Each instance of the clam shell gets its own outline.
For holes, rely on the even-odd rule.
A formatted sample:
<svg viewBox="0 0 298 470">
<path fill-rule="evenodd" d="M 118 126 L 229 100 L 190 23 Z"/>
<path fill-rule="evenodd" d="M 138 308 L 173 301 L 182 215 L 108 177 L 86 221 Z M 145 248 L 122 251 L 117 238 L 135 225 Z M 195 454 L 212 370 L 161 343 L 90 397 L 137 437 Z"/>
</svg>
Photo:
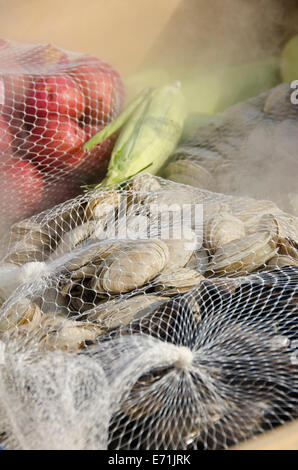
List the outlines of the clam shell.
<svg viewBox="0 0 298 470">
<path fill-rule="evenodd" d="M 69 231 L 63 236 L 57 248 L 50 258 L 51 260 L 55 259 L 72 250 L 76 248 L 78 245 L 91 238 L 94 232 L 96 227 L 96 222 L 90 221 L 80 225 Z"/>
<path fill-rule="evenodd" d="M 95 194 L 87 205 L 86 210 L 86 216 L 88 220 L 93 220 L 97 221 L 102 219 L 106 217 L 109 213 L 119 208 L 122 199 L 121 194 L 117 191 L 106 191 L 98 194 Z"/>
<path fill-rule="evenodd" d="M 207 253 L 206 249 L 202 248 L 201 249 L 194 251 L 191 257 L 186 265 L 187 268 L 193 269 L 200 273 L 200 274 L 204 274 L 207 268 L 209 261 L 208 253 Z"/>
<path fill-rule="evenodd" d="M 234 240 L 245 237 L 245 227 L 243 222 L 239 219 L 231 214 L 227 213 L 222 213 L 217 216 L 210 219 L 206 222 L 204 229 L 204 244 L 208 249 L 213 250 Z"/>
<path fill-rule="evenodd" d="M 217 249 L 208 266 L 208 273 L 210 276 L 230 276 L 232 277 L 244 275 L 254 271 L 263 265 L 276 255 L 277 251 L 277 244 L 270 232 L 261 232 L 233 241 Z"/>
<path fill-rule="evenodd" d="M 5 291 L 6 290 L 0 289 L 0 309 L 1 307 L 7 298 Z"/>
<path fill-rule="evenodd" d="M 168 295 L 172 295 L 186 292 L 194 288 L 199 286 L 201 281 L 206 278 L 202 275 L 193 269 L 187 268 L 179 268 L 181 269 L 169 270 L 164 271 L 152 281 L 152 285 L 156 287 L 156 291 L 160 291 L 164 294 Z"/>
<path fill-rule="evenodd" d="M 55 244 L 55 239 L 49 227 L 30 220 L 25 220 L 12 226 L 10 236 L 10 246 L 8 255 L 5 259 L 10 262 L 21 265 L 31 261 L 45 261 L 48 257 Z"/>
<path fill-rule="evenodd" d="M 174 187 L 167 188 L 148 195 L 145 201 L 147 205 L 148 204 L 151 211 L 155 211 L 158 213 L 173 211 L 176 208 L 177 211 L 183 209 L 183 205 L 189 205 L 199 203 L 202 198 L 198 192 L 193 188 L 188 188 L 177 184 L 177 187 L 173 188 Z"/>
<path fill-rule="evenodd" d="M 20 241 L 29 236 L 30 238 L 39 242 L 44 240 L 48 240 L 49 236 L 47 229 L 37 222 L 29 219 L 19 222 L 15 224 L 11 227 L 10 238 L 11 243 L 14 243 Z"/>
<path fill-rule="evenodd" d="M 100 293 L 104 293 L 117 294 L 131 291 L 142 286 L 156 276 L 165 266 L 169 259 L 169 250 L 165 242 L 161 240 L 149 240 L 147 241 L 136 241 L 122 244 L 120 249 L 110 254 L 104 261 L 98 278 L 94 278 L 91 283 L 91 288 Z"/>
<path fill-rule="evenodd" d="M 276 237 L 279 248 L 279 252 L 284 255 L 298 259 L 298 219 L 290 214 L 283 213 L 274 215 L 272 214 L 267 214 L 262 217 L 259 223 L 258 228 L 260 230 L 264 230 L 269 231 Z"/>
<path fill-rule="evenodd" d="M 164 173 L 165 178 L 175 182 L 209 190 L 213 189 L 214 184 L 214 180 L 211 174 L 205 168 L 194 161 L 188 160 L 177 160 L 172 162 L 165 168 Z"/>
<path fill-rule="evenodd" d="M 181 235 L 181 238 L 177 239 L 164 240 L 169 250 L 169 258 L 166 265 L 166 269 L 173 269 L 183 267 L 187 264 L 196 249 L 197 249 L 198 245 L 196 233 L 190 229 L 188 230 L 184 229 Z"/>
<path fill-rule="evenodd" d="M 40 333 L 40 344 L 41 348 L 45 348 L 48 350 L 58 350 L 56 349 L 67 351 L 78 350 L 84 345 L 85 341 L 94 341 L 98 336 L 104 332 L 98 325 L 79 321 L 68 320 L 63 317 L 47 315 L 42 324 L 42 330 Z"/>
<path fill-rule="evenodd" d="M 266 214 L 261 218 L 258 226 L 259 230 L 263 229 L 269 231 L 271 231 L 277 235 L 280 240 L 287 238 L 298 244 L 298 218 L 286 213 L 280 214 Z"/>
<path fill-rule="evenodd" d="M 269 266 L 273 268 L 286 266 L 290 265 L 291 266 L 298 266 L 298 256 L 296 259 L 290 256 L 277 254 L 277 255 L 270 259 L 270 260 L 267 264 L 267 266 Z"/>
<path fill-rule="evenodd" d="M 128 212 L 127 216 L 120 217 L 117 221 L 116 228 L 111 226 L 107 227 L 107 237 L 132 240 L 141 239 L 145 239 L 149 238 L 149 230 L 151 228 L 149 223 L 149 219 L 146 214 L 140 214 L 133 212 L 133 213 Z M 155 237 L 158 236 L 158 232 L 159 231 L 155 230 Z"/>
<path fill-rule="evenodd" d="M 146 173 L 141 173 L 137 175 L 131 179 L 126 187 L 126 189 L 136 194 L 137 199 L 140 199 L 141 195 L 137 194 L 140 193 L 144 193 L 153 192 L 157 191 L 161 189 L 161 185 L 157 178 L 155 176 L 145 172 Z"/>
<path fill-rule="evenodd" d="M 212 201 L 204 201 L 203 204 L 203 210 L 204 218 L 208 218 L 212 217 L 217 216 L 222 213 L 229 213 L 231 212 L 231 208 L 229 204 L 227 202 L 223 202 L 219 200 L 216 200 Z"/>
<path fill-rule="evenodd" d="M 57 209 L 55 208 L 51 209 L 46 215 L 46 224 L 55 239 L 56 245 L 64 235 L 67 232 L 87 222 L 86 217 L 86 203 L 85 198 L 82 199 L 73 199 L 69 201 L 62 205 L 59 205 Z"/>
<path fill-rule="evenodd" d="M 297 244 L 293 242 L 289 239 L 285 238 L 286 239 L 279 239 L 278 242 L 278 253 L 292 258 L 294 260 L 298 260 L 298 244 Z"/>
<path fill-rule="evenodd" d="M 24 333 L 32 331 L 39 328 L 41 320 L 42 315 L 39 307 L 34 303 L 27 298 L 23 298 L 11 306 L 6 310 L 2 311 L 0 319 L 0 334 L 8 330 L 15 329 L 16 333 L 22 332 Z"/>
<path fill-rule="evenodd" d="M 247 229 L 255 229 L 258 225 L 263 215 L 268 214 L 282 214 L 282 212 L 274 202 L 265 200 L 263 201 L 256 201 L 249 205 L 245 211 L 240 211 L 235 214 L 244 224 Z"/>
<path fill-rule="evenodd" d="M 85 267 L 87 267 L 87 272 L 91 266 L 91 273 L 93 273 L 93 266 L 98 267 L 106 257 L 107 257 L 113 252 L 119 249 L 122 243 L 119 242 L 100 241 L 98 242 L 94 242 L 93 244 L 83 248 L 79 248 L 73 251 L 72 255 L 69 259 L 65 261 L 64 265 L 65 271 L 71 273 L 72 278 L 77 279 L 85 277 L 86 272 Z"/>
<path fill-rule="evenodd" d="M 86 313 L 88 321 L 99 322 L 102 327 L 109 328 L 115 328 L 126 325 L 133 319 L 137 319 L 146 315 L 158 307 L 169 298 L 155 295 L 142 294 L 130 298 L 118 300 L 120 299 L 111 300 L 87 312 Z"/>
</svg>

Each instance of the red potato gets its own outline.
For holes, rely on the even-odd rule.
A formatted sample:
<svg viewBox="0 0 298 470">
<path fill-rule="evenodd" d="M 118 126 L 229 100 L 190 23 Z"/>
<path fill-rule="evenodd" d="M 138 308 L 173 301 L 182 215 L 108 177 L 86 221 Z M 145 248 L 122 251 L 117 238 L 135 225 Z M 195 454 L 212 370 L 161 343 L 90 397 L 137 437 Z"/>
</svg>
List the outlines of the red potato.
<svg viewBox="0 0 298 470">
<path fill-rule="evenodd" d="M 3 72 L 0 77 L 3 83 L 4 87 L 4 104 L 2 110 L 3 114 L 8 122 L 10 118 L 11 118 L 18 114 L 24 115 L 25 105 L 25 98 L 28 89 L 30 85 L 30 76 L 23 73 L 23 69 L 17 64 L 12 65 L 13 72 Z"/>
<path fill-rule="evenodd" d="M 4 97 L 4 101 L 1 107 L 2 116 L 4 117 L 13 139 L 12 145 L 15 152 L 23 142 L 26 134 L 25 121 L 25 97 L 30 84 L 30 76 L 24 73 L 23 69 L 15 60 L 11 60 L 7 71 L 2 73 L 0 76 L 0 80 Z"/>
<path fill-rule="evenodd" d="M 66 170 L 70 171 L 78 166 L 84 157 L 81 147 L 86 140 L 86 133 L 74 121 L 67 117 L 53 114 L 45 118 L 41 118 L 36 121 L 25 144 L 26 158 L 32 160 L 44 171 L 58 172 L 62 170 Z"/>
<path fill-rule="evenodd" d="M 116 110 L 120 108 L 123 102 L 124 96 L 124 90 L 121 78 L 115 70 L 106 64 L 99 61 L 96 64 L 95 59 L 90 59 L 90 64 L 80 65 L 73 68 L 69 73 L 76 81 L 80 86 L 85 98 L 84 121 L 88 124 L 103 124 L 111 121 L 114 116 Z"/>
<path fill-rule="evenodd" d="M 25 117 L 27 122 L 34 122 L 35 118 L 44 118 L 53 113 L 79 119 L 85 107 L 84 96 L 74 80 L 67 76 L 56 74 L 58 75 L 53 75 L 38 77 L 34 80 L 27 94 L 25 110 Z"/>
<path fill-rule="evenodd" d="M 12 158 L 3 163 L 0 163 L 0 201 L 1 213 L 6 212 L 8 218 L 16 219 L 25 216 L 42 200 L 44 188 L 43 180 L 39 172 L 32 163 L 25 161 Z"/>
<path fill-rule="evenodd" d="M 11 154 L 12 140 L 13 140 L 8 126 L 4 118 L 0 114 L 0 161 L 3 161 L 4 156 L 8 156 Z"/>
</svg>

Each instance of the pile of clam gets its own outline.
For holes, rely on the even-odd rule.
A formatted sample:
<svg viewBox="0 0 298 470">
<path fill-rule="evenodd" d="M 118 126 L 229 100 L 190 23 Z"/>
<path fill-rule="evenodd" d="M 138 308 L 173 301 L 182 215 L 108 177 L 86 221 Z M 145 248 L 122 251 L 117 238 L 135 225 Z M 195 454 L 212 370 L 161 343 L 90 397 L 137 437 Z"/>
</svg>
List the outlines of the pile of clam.
<svg viewBox="0 0 298 470">
<path fill-rule="evenodd" d="M 50 349 L 75 350 L 94 343 L 100 337 L 139 318 L 143 318 L 174 296 L 187 293 L 201 286 L 204 279 L 234 278 L 271 270 L 288 265 L 298 266 L 298 219 L 282 211 L 272 202 L 226 196 L 166 181 L 145 173 L 135 177 L 125 189 L 115 189 L 91 193 L 12 226 L 10 244 L 2 265 L 22 268 L 33 267 L 33 276 L 19 285 L 13 296 L 7 299 L 1 290 L 0 335 L 9 334 L 33 338 L 42 346 Z"/>
</svg>

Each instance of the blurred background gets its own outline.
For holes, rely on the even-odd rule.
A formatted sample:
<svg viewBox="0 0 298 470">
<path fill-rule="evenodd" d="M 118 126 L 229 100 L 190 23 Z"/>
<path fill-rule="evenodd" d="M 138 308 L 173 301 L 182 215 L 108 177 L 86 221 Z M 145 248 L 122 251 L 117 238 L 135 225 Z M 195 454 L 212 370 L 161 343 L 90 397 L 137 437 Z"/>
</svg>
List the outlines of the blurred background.
<svg viewBox="0 0 298 470">
<path fill-rule="evenodd" d="M 101 58 L 115 67 L 125 79 L 129 98 L 146 84 L 156 85 L 171 79 L 178 79 L 182 81 L 187 94 L 190 110 L 209 114 L 222 109 L 235 102 L 256 94 L 276 84 L 278 80 L 280 53 L 284 45 L 298 30 L 298 6 L 296 0 L 212 0 L 208 2 L 203 0 L 94 0 L 0 0 L 0 33 L 2 37 L 24 42 L 50 43 L 68 50 L 88 53 Z"/>
<path fill-rule="evenodd" d="M 123 74 L 128 74 L 134 71 L 142 61 L 151 48 L 179 4 L 180 0 L 74 0 L 0 0 L 0 28 L 2 37 L 19 41 L 52 43 L 65 49 L 88 53 L 100 57 L 114 65 Z"/>
</svg>

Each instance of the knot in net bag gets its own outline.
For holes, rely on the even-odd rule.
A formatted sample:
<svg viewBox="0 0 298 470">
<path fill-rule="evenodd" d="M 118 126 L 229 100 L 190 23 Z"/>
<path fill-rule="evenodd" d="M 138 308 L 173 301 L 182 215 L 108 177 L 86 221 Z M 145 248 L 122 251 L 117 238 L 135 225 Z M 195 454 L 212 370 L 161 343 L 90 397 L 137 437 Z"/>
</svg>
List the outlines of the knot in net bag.
<svg viewBox="0 0 298 470">
<path fill-rule="evenodd" d="M 296 417 L 297 391 L 296 337 L 297 329 L 297 219 L 270 201 L 223 195 L 168 181 L 143 173 L 130 180 L 126 187 L 91 192 L 13 225 L 10 232 L 10 242 L 1 263 L 0 278 L 1 297 L 0 324 L 0 339 L 4 345 L 15 344 L 22 353 L 35 355 L 31 371 L 37 371 L 51 356 L 80 365 L 81 361 L 98 372 L 102 384 L 102 394 L 93 394 L 94 411 L 81 414 L 78 426 L 84 449 L 96 445 L 114 449 L 219 449 L 227 447 Z M 108 429 L 106 441 L 83 442 L 87 425 Z M 5 419 L 0 422 L 4 435 L 13 436 Z M 65 444 L 61 438 L 61 447 L 76 446 L 65 434 Z M 70 394 L 76 395 L 77 383 L 69 381 Z M 102 415 L 102 399 L 107 399 L 108 414 Z M 1 383 L 4 388 L 10 384 L 9 377 L 4 375 Z M 58 395 L 53 406 L 63 406 Z M 48 377 L 46 368 L 37 375 Z M 23 393 L 22 383 L 16 393 Z M 55 373 L 60 378 L 58 366 Z"/>
<path fill-rule="evenodd" d="M 0 415 L 2 443 L 9 449 L 30 450 L 88 450 L 105 449 L 107 445 L 110 414 L 109 389 L 105 375 L 99 363 L 84 356 L 73 356 L 57 351 L 39 355 L 32 345 L 24 350 L 19 344 L 13 342 L 2 349 L 0 372 Z"/>
</svg>

